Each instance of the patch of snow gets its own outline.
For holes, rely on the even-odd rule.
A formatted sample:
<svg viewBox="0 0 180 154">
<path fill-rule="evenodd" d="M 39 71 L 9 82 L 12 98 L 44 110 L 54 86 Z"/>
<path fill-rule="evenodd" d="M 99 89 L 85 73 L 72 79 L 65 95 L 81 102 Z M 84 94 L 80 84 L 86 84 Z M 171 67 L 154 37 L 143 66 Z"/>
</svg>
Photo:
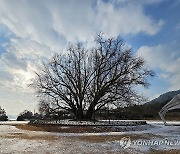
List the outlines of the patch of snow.
<svg viewBox="0 0 180 154">
<path fill-rule="evenodd" d="M 82 140 L 78 140 L 71 137 L 74 136 L 80 137 L 83 136 L 100 136 L 115 135 L 115 136 L 119 135 L 123 135 L 124 137 L 134 135 L 139 135 L 143 136 L 145 134 L 149 134 L 148 138 L 151 142 L 156 141 L 166 140 L 171 141 L 180 141 L 180 126 L 174 126 L 172 125 L 164 126 L 161 121 L 147 121 L 149 125 L 128 126 L 127 127 L 126 131 L 118 132 L 114 132 L 92 133 L 58 133 L 34 131 L 22 130 L 17 129 L 15 126 L 11 126 L 10 124 L 6 125 L 0 125 L 0 153 L 12 153 L 16 154 L 27 153 L 51 153 L 58 154 L 65 153 L 69 154 L 74 153 L 125 153 L 123 152 L 130 153 L 149 153 L 150 149 L 161 150 L 165 150 L 178 149 L 180 152 L 180 143 L 176 145 L 169 145 L 163 144 L 158 146 L 154 145 L 151 146 L 147 145 L 133 145 L 131 144 L 129 148 L 123 149 L 120 145 L 120 141 L 116 140 L 112 141 L 96 142 L 90 142 Z M 46 135 L 58 137 L 58 140 L 33 140 L 18 138 L 7 138 L 6 136 L 16 133 L 18 134 L 23 133 L 24 135 L 35 136 L 44 136 Z M 169 121 L 168 124 L 179 124 L 180 121 L 173 122 Z M 140 137 L 135 140 L 137 142 L 145 138 Z M 123 129 L 127 126 L 115 126 L 115 127 L 119 127 Z M 63 127 L 64 129 L 67 127 Z"/>
<path fill-rule="evenodd" d="M 26 124 L 30 121 L 0 121 L 0 125 L 13 125 L 22 124 Z"/>
</svg>

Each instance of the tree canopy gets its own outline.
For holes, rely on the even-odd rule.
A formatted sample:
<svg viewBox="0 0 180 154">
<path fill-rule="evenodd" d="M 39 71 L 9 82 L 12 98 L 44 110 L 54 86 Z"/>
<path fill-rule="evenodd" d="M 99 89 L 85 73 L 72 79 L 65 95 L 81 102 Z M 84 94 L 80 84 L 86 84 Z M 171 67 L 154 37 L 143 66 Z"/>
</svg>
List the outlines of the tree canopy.
<svg viewBox="0 0 180 154">
<path fill-rule="evenodd" d="M 17 116 L 17 121 L 29 120 L 33 118 L 33 113 L 31 111 L 25 110 L 21 113 L 20 113 L 18 117 Z"/>
<path fill-rule="evenodd" d="M 7 121 L 8 120 L 8 116 L 6 114 L 5 110 L 1 108 L 1 105 L 0 108 L 0 121 Z"/>
<path fill-rule="evenodd" d="M 84 48 L 82 44 L 70 44 L 65 55 L 56 53 L 49 62 L 45 63 L 40 71 L 36 72 L 36 76 L 31 85 L 35 88 L 42 105 L 46 110 L 54 112 L 61 110 L 66 110 L 72 112 L 77 119 L 91 119 L 94 112 L 107 105 L 120 106 L 126 104 L 136 103 L 140 97 L 133 87 L 140 85 L 144 87 L 148 87 L 147 77 L 153 76 L 153 71 L 147 68 L 146 68 L 144 59 L 132 53 L 132 49 L 125 46 L 123 40 L 120 38 L 113 38 L 105 39 L 99 34 L 96 39 L 96 46 L 89 49 Z"/>
</svg>

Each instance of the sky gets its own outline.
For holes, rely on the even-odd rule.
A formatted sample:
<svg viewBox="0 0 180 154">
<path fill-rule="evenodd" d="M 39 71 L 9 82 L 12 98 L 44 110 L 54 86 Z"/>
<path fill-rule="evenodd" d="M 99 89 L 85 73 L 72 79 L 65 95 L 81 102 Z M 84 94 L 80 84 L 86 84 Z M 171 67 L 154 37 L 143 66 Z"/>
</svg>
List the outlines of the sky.
<svg viewBox="0 0 180 154">
<path fill-rule="evenodd" d="M 151 86 L 147 89 L 139 90 L 151 100 L 156 97 L 165 92 L 180 89 L 180 14 L 180 0 L 75 0 L 20 0 L 16 1 L 12 0 L 0 0 L 0 106 L 5 109 L 7 115 L 17 116 L 21 112 L 27 109 L 32 111 L 37 110 L 37 106 L 38 100 L 35 96 L 32 89 L 27 86 L 31 83 L 31 79 L 35 76 L 34 71 L 38 71 L 43 61 L 50 59 L 54 52 L 65 52 L 68 42 L 83 42 L 88 48 L 92 45 L 94 40 L 94 36 L 99 32 L 103 32 L 105 37 L 114 37 L 121 36 L 127 44 L 132 47 L 134 54 L 143 56 L 147 63 L 147 66 L 155 71 L 156 75 L 153 79 L 149 79 Z"/>
</svg>

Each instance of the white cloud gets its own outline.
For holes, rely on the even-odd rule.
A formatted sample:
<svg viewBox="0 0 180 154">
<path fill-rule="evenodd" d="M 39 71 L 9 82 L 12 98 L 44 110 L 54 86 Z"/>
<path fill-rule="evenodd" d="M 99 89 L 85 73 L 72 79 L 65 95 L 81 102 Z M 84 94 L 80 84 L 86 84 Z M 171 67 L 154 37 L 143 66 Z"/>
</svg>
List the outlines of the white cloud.
<svg viewBox="0 0 180 154">
<path fill-rule="evenodd" d="M 167 45 L 163 44 L 155 46 L 143 46 L 138 50 L 137 54 L 144 57 L 151 68 L 157 69 L 161 69 L 162 73 L 160 75 L 157 71 L 159 77 L 169 82 L 170 84 L 170 86 L 168 90 L 175 90 L 180 89 L 180 68 L 179 70 L 180 62 L 180 52 L 178 46 L 178 44 L 170 43 Z"/>
<path fill-rule="evenodd" d="M 6 52 L 8 53 L 4 53 L 1 58 L 1 60 L 4 64 L 5 65 L 9 68 L 13 68 L 18 70 L 21 69 L 25 70 L 27 69 L 27 65 L 26 61 L 22 59 L 18 59 L 16 55 L 12 52 Z"/>
<path fill-rule="evenodd" d="M 20 115 L 18 114 L 26 109 L 33 111 L 35 108 L 37 112 L 37 105 L 36 107 L 37 102 L 36 98 L 30 93 L 15 91 L 11 91 L 11 89 L 0 85 L 0 100 L 1 104 L 0 104 L 5 110 L 7 114 L 15 116 Z"/>
<path fill-rule="evenodd" d="M 15 93 L 15 91 L 21 93 L 28 93 L 27 84 L 29 84 L 31 76 L 33 78 L 33 71 L 37 70 L 42 60 L 46 60 L 47 58 L 51 57 L 54 51 L 58 51 L 61 52 L 69 41 L 81 41 L 85 43 L 93 41 L 93 35 L 100 31 L 104 32 L 107 37 L 112 36 L 132 34 L 136 34 L 142 32 L 148 35 L 154 35 L 160 30 L 163 24 L 163 20 L 156 21 L 149 15 L 145 14 L 144 9 L 144 5 L 151 5 L 159 3 L 161 1 L 149 0 L 144 1 L 140 0 L 132 1 L 127 0 L 113 1 L 106 2 L 102 0 L 77 0 L 79 1 L 71 0 L 66 1 L 52 0 L 21 0 L 17 1 L 11 0 L 0 0 L 0 23 L 9 30 L 8 34 L 13 34 L 9 42 L 5 43 L 4 47 L 7 51 L 1 55 L 0 60 L 0 78 L 5 78 L 8 80 L 0 80 L 0 91 L 4 87 L 7 93 Z M 4 94 L 1 99 L 6 97 Z M 9 102 L 7 97 L 6 102 Z"/>
<path fill-rule="evenodd" d="M 12 37 L 11 42 L 4 44 L 4 46 L 8 52 L 12 52 L 16 54 L 18 57 L 19 58 L 27 60 L 31 60 L 40 58 L 44 58 L 43 59 L 52 57 L 53 53 L 49 46 L 41 44 L 35 41 L 27 39 L 13 38 Z"/>
<path fill-rule="evenodd" d="M 162 26 L 162 20 L 156 22 L 149 16 L 144 13 L 143 8 L 142 1 L 130 2 L 125 5 L 122 5 L 122 7 L 117 8 L 113 1 L 105 3 L 105 2 L 100 0 L 96 1 L 90 0 L 85 1 L 83 0 L 76 1 L 72 0 L 66 1 L 49 1 L 45 0 L 33 1 L 35 0 L 27 1 L 21 0 L 18 2 L 11 0 L 5 1 L 1 0 L 0 7 L 0 14 L 1 22 L 7 26 L 14 34 L 22 38 L 28 38 L 36 41 L 41 44 L 48 45 L 53 49 L 56 49 L 64 45 L 65 41 L 76 41 L 74 40 L 86 41 L 92 34 L 101 30 L 111 36 L 122 34 L 136 34 L 140 32 L 144 32 L 151 35 L 156 34 Z"/>
<path fill-rule="evenodd" d="M 106 36 L 116 36 L 120 34 L 124 35 L 129 34 L 135 34 L 142 32 L 152 35 L 157 33 L 161 27 L 163 22 L 162 19 L 156 22 L 149 16 L 144 13 L 144 5 L 157 3 L 158 2 L 148 0 L 144 1 L 139 0 L 133 1 L 121 1 L 117 2 L 113 1 L 105 2 L 100 0 L 96 1 L 90 0 L 85 1 L 83 0 L 76 1 L 72 0 L 66 1 L 60 1 L 56 0 L 52 1 L 44 0 L 34 1 L 36 0 L 27 1 L 21 0 L 18 2 L 11 0 L 6 1 L 0 0 L 0 23 L 6 26 L 11 32 L 15 34 L 14 38 L 4 45 L 7 51 L 6 53 L 2 54 L 0 61 L 11 73 L 16 73 L 23 74 L 22 69 L 25 75 L 32 68 L 36 68 L 39 64 L 41 60 L 52 56 L 53 52 L 51 51 L 62 51 L 68 41 L 81 41 L 85 42 L 94 40 L 93 39 L 92 35 L 100 31 L 104 32 Z"/>
<path fill-rule="evenodd" d="M 14 78 L 14 76 L 10 73 L 6 71 L 2 70 L 0 70 L 0 80 L 4 82 L 7 81 L 8 81 L 12 82 Z"/>
<path fill-rule="evenodd" d="M 140 4 L 142 3 L 127 3 L 126 7 L 121 7 L 120 9 L 116 8 L 113 4 L 104 3 L 100 1 L 99 2 L 97 6 L 99 12 L 97 14 L 97 21 L 101 21 L 97 23 L 98 27 L 102 27 L 100 28 L 109 36 L 115 36 L 119 34 L 125 35 L 128 34 L 136 34 L 142 32 L 147 33 L 145 34 L 153 35 L 157 33 L 160 29 L 164 23 L 161 19 L 157 23 L 153 21 L 151 17 L 144 14 L 143 9 L 143 5 Z"/>
</svg>

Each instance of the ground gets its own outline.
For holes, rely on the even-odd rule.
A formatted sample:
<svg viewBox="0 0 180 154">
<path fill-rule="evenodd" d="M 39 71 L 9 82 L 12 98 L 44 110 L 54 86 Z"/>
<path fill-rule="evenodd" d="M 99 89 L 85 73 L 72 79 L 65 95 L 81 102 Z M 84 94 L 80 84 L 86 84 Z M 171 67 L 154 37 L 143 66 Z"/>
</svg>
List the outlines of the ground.
<svg viewBox="0 0 180 154">
<path fill-rule="evenodd" d="M 59 154 L 63 153 L 72 154 L 83 153 L 87 154 L 98 153 L 96 154 L 105 153 L 114 153 L 112 154 L 121 153 L 180 153 L 180 122 L 169 122 L 169 126 L 164 126 L 162 122 L 154 121 L 148 121 L 148 125 L 136 126 L 127 126 L 102 127 L 78 127 L 62 127 L 57 129 L 56 127 L 53 128 L 30 126 L 25 123 L 18 123 L 10 122 L 0 123 L 0 153 L 5 154 L 24 154 L 29 153 L 44 154 Z M 127 142 L 123 142 L 123 139 L 131 139 Z"/>
</svg>

